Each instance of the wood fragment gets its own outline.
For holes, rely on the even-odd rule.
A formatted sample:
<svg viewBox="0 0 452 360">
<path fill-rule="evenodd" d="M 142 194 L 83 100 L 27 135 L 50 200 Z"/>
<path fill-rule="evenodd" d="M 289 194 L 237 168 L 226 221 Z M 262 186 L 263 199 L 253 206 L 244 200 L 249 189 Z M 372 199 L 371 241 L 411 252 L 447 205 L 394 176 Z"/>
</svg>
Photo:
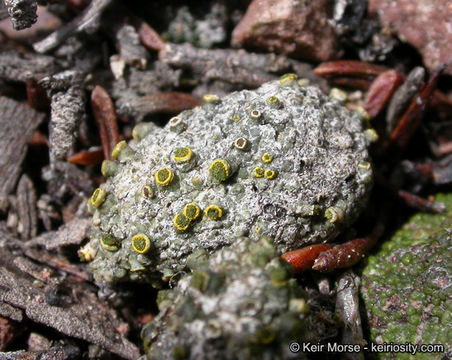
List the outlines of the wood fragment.
<svg viewBox="0 0 452 360">
<path fill-rule="evenodd" d="M 367 251 L 373 244 L 373 240 L 369 237 L 352 240 L 336 246 L 331 249 L 321 253 L 315 260 L 312 270 L 323 272 L 330 272 L 339 269 L 351 267 L 362 259 Z"/>
<path fill-rule="evenodd" d="M 0 118 L 0 127 L 2 130 L 2 136 L 0 139 L 0 149 L 2 149 L 2 159 L 0 162 L 0 211 L 5 211 L 8 205 L 7 196 L 14 189 L 17 180 L 19 176 L 21 164 L 25 156 L 28 141 L 31 139 L 34 131 L 45 117 L 45 115 L 37 112 L 26 105 L 5 97 L 0 97 L 0 111 L 2 115 Z"/>
<path fill-rule="evenodd" d="M 113 102 L 107 92 L 100 86 L 96 86 L 91 93 L 91 106 L 96 122 L 98 126 L 104 155 L 104 158 L 110 160 L 111 158 L 111 153 L 114 147 L 119 141 L 119 134 L 117 122 L 117 118 Z"/>
<path fill-rule="evenodd" d="M 34 53 L 20 52 L 12 50 L 8 50 L 0 52 L 0 78 L 12 82 L 25 82 L 31 79 L 38 81 L 44 77 L 58 71 L 59 68 L 54 57 Z"/>
<path fill-rule="evenodd" d="M 420 67 L 415 67 L 410 72 L 407 77 L 405 82 L 395 91 L 389 103 L 386 115 L 386 129 L 388 134 L 391 134 L 400 118 L 409 105 L 412 99 L 418 92 L 424 80 L 425 74 L 424 68 Z"/>
<path fill-rule="evenodd" d="M 21 310 L 1 301 L 0 303 L 0 315 L 8 318 L 15 321 L 20 322 L 23 320 L 23 315 L 22 310 Z"/>
<path fill-rule="evenodd" d="M 84 92 L 82 86 L 82 74 L 74 70 L 69 70 L 48 77 L 41 80 L 40 84 L 46 88 L 51 97 L 51 114 L 49 126 L 50 159 L 51 165 L 59 160 L 65 160 L 67 155 L 73 148 L 76 141 L 76 135 L 78 127 L 85 113 L 85 101 Z"/>
<path fill-rule="evenodd" d="M 398 190 L 397 195 L 405 204 L 412 208 L 422 211 L 426 212 L 439 213 L 445 213 L 446 209 L 445 205 L 443 203 L 429 200 L 403 190 Z"/>
<path fill-rule="evenodd" d="M 364 107 L 371 119 L 375 118 L 386 106 L 391 98 L 393 94 L 402 82 L 404 77 L 395 70 L 389 70 L 378 75 L 372 83 L 366 96 L 365 101 Z"/>
<path fill-rule="evenodd" d="M 319 255 L 315 260 L 312 270 L 323 272 L 331 272 L 340 269 L 351 267 L 360 261 L 365 255 L 376 243 L 382 234 L 385 226 L 380 221 L 373 230 L 371 235 L 367 237 L 351 240 L 336 246 L 319 254 Z"/>
<path fill-rule="evenodd" d="M 78 153 L 73 155 L 67 159 L 68 162 L 79 165 L 90 166 L 95 166 L 101 164 L 102 162 L 105 158 L 104 151 L 102 150 L 95 150 L 91 151 L 82 151 Z"/>
<path fill-rule="evenodd" d="M 18 258 L 4 247 L 0 249 L 3 255 L 0 259 L 0 302 L 6 303 L 16 308 L 23 309 L 27 317 L 33 321 L 46 325 L 65 335 L 81 339 L 100 346 L 126 359 L 135 359 L 139 357 L 138 348 L 130 342 L 116 329 L 121 328 L 121 322 L 118 318 L 115 311 L 104 301 L 97 298 L 97 289 L 86 282 L 73 282 L 69 278 L 61 277 L 55 280 L 55 275 L 50 273 L 48 278 L 43 278 L 48 282 L 58 281 L 60 301 L 64 306 L 48 304 L 45 300 L 42 289 L 33 285 L 36 274 L 45 274 L 45 266 L 22 261 L 11 262 L 10 259 Z M 21 264 L 19 268 L 16 264 Z M 16 238 L 15 243 L 19 242 Z"/>
<path fill-rule="evenodd" d="M 367 90 L 369 89 L 372 83 L 372 80 L 368 79 L 359 78 L 351 77 L 333 77 L 335 78 L 328 79 L 330 83 L 334 84 L 336 86 L 346 87 L 354 89 Z"/>
<path fill-rule="evenodd" d="M 80 351 L 77 346 L 71 345 L 57 345 L 45 350 L 35 351 L 19 351 L 0 353 L 0 360 L 70 360 L 76 357 L 80 356 Z"/>
<path fill-rule="evenodd" d="M 151 114 L 162 113 L 171 114 L 178 113 L 184 110 L 192 108 L 200 104 L 200 100 L 192 95 L 190 94 L 179 92 L 169 92 L 165 93 L 158 93 L 137 98 L 131 101 L 129 105 L 138 118 Z"/>
<path fill-rule="evenodd" d="M 89 231 L 92 223 L 90 219 L 78 219 L 76 218 L 60 227 L 57 231 L 46 232 L 34 238 L 27 242 L 27 246 L 35 246 L 39 245 L 45 247 L 45 249 L 50 250 L 57 249 L 63 246 L 72 245 L 80 245 L 84 239 L 88 238 Z"/>
<path fill-rule="evenodd" d="M 202 81 L 220 79 L 229 82 L 238 83 L 242 82 L 241 76 L 246 75 L 245 80 L 256 70 L 256 76 L 263 73 L 267 73 L 280 74 L 290 72 L 294 69 L 293 62 L 284 56 L 279 56 L 272 54 L 264 54 L 248 53 L 243 50 L 219 49 L 210 50 L 196 48 L 188 44 L 180 45 L 167 43 L 164 49 L 159 52 L 159 57 L 163 62 L 179 68 L 190 69 L 191 76 Z M 261 80 L 252 79 L 252 82 L 259 85 L 267 81 L 267 77 Z M 224 79 L 221 74 L 222 70 L 226 72 Z M 246 69 L 247 72 L 238 70 L 237 69 Z M 236 77 L 232 79 L 235 70 Z M 206 76 L 209 72 L 212 78 Z"/>
<path fill-rule="evenodd" d="M 42 40 L 33 44 L 34 50 L 39 53 L 43 53 L 48 52 L 60 45 L 65 40 L 76 33 L 83 31 L 90 33 L 95 32 L 100 25 L 100 18 L 102 14 L 112 2 L 112 0 L 92 0 L 89 6 L 77 17 L 67 24 L 52 33 Z"/>
<path fill-rule="evenodd" d="M 90 281 L 91 277 L 87 270 L 80 265 L 74 264 L 69 263 L 65 258 L 58 254 L 50 253 L 44 250 L 36 248 L 27 248 L 23 247 L 25 255 L 29 258 L 34 260 L 39 263 L 44 264 L 53 269 L 58 270 L 71 275 L 83 281 Z"/>
<path fill-rule="evenodd" d="M 146 69 L 149 58 L 149 55 L 145 47 L 141 44 L 139 35 L 136 30 L 132 25 L 126 24 L 121 24 L 115 28 L 117 28 L 115 37 L 117 50 L 118 50 L 120 59 L 124 61 L 125 63 L 136 67 L 140 69 Z"/>
<path fill-rule="evenodd" d="M 37 213 L 36 202 L 37 202 L 35 189 L 33 183 L 27 175 L 23 175 L 19 181 L 16 193 L 17 203 L 17 210 L 19 221 L 18 232 L 22 240 L 27 240 L 32 237 L 36 236 L 38 228 L 37 227 Z"/>
<path fill-rule="evenodd" d="M 318 76 L 324 77 L 349 76 L 369 78 L 375 78 L 383 72 L 389 70 L 387 67 L 359 61 L 351 60 L 342 60 L 340 61 L 324 62 L 314 69 L 314 73 Z"/>
<path fill-rule="evenodd" d="M 419 126 L 421 122 L 426 109 L 434 93 L 440 75 L 444 69 L 443 66 L 432 73 L 428 82 L 423 88 L 419 94 L 414 97 L 410 105 L 391 134 L 390 139 L 390 143 L 386 146 L 393 145 L 399 149 L 403 149 Z"/>
<path fill-rule="evenodd" d="M 139 35 L 141 43 L 148 49 L 152 51 L 158 51 L 163 50 L 165 46 L 165 42 L 152 27 L 150 27 L 148 23 L 140 19 L 134 19 L 133 24 L 137 31 Z"/>
<path fill-rule="evenodd" d="M 295 273 L 297 273 L 311 269 L 313 265 L 315 260 L 319 255 L 321 253 L 332 248 L 333 246 L 329 244 L 317 244 L 309 246 L 296 250 L 285 253 L 281 257 L 293 266 Z"/>
</svg>

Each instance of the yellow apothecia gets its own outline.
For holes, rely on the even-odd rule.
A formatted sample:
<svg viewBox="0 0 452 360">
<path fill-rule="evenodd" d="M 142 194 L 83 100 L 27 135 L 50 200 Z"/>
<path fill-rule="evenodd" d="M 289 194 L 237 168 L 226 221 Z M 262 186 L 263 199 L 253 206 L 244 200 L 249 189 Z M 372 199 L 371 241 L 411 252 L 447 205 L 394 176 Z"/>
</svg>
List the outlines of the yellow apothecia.
<svg viewBox="0 0 452 360">
<path fill-rule="evenodd" d="M 155 180 L 157 184 L 161 186 L 165 186 L 169 185 L 172 181 L 174 176 L 174 174 L 171 170 L 167 168 L 165 168 L 158 170 L 155 174 Z"/>
<path fill-rule="evenodd" d="M 264 153 L 261 158 L 261 160 L 265 163 L 269 163 L 273 160 L 272 156 L 268 153 Z"/>
<path fill-rule="evenodd" d="M 191 220 L 195 220 L 200 216 L 201 212 L 201 211 L 200 207 L 193 203 L 190 203 L 186 205 L 183 210 L 183 214 L 187 219 Z"/>
<path fill-rule="evenodd" d="M 232 118 L 234 122 L 238 122 L 240 119 L 241 118 L 237 115 L 234 115 Z"/>
<path fill-rule="evenodd" d="M 267 98 L 266 102 L 271 105 L 275 105 L 279 104 L 279 99 L 275 96 L 271 96 Z"/>
<path fill-rule="evenodd" d="M 125 140 L 121 140 L 123 141 L 118 142 L 114 147 L 112 151 L 111 155 L 113 159 L 117 159 L 121 151 L 127 147 L 127 143 Z"/>
<path fill-rule="evenodd" d="M 180 213 L 176 215 L 175 216 L 173 220 L 173 224 L 176 229 L 180 231 L 184 231 L 187 230 L 191 222 L 189 218 L 188 218 L 183 214 Z"/>
<path fill-rule="evenodd" d="M 97 207 L 101 206 L 104 202 L 107 195 L 107 192 L 104 190 L 100 188 L 96 188 L 98 189 L 95 189 L 90 199 L 90 203 L 95 207 Z"/>
<path fill-rule="evenodd" d="M 140 254 L 144 254 L 148 252 L 151 248 L 151 242 L 149 238 L 145 235 L 141 233 L 139 233 L 132 237 L 131 241 L 132 247 L 134 251 Z"/>
<path fill-rule="evenodd" d="M 264 175 L 264 169 L 260 167 L 256 167 L 253 171 L 253 173 L 254 177 L 258 178 L 262 178 Z"/>
<path fill-rule="evenodd" d="M 192 159 L 193 155 L 193 154 L 192 150 L 188 147 L 180 147 L 182 148 L 177 148 L 174 153 L 174 160 L 178 163 L 184 163 L 188 162 Z"/>
<path fill-rule="evenodd" d="M 210 176 L 219 182 L 222 182 L 228 179 L 230 175 L 231 171 L 230 166 L 227 160 L 221 159 L 216 159 L 210 164 L 209 169 Z"/>
<path fill-rule="evenodd" d="M 219 206 L 215 205 L 209 205 L 205 210 L 205 214 L 209 219 L 214 220 L 219 220 L 223 215 L 223 211 Z"/>
<path fill-rule="evenodd" d="M 265 172 L 265 177 L 270 180 L 274 179 L 276 176 L 277 175 L 276 171 L 270 169 L 266 169 Z"/>
</svg>

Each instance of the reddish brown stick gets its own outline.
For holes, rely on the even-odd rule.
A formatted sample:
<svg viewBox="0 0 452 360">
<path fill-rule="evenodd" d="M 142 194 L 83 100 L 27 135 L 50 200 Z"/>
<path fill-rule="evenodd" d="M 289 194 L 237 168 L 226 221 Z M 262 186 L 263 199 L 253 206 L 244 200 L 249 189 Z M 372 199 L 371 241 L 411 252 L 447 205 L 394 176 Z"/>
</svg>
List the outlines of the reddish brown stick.
<svg viewBox="0 0 452 360">
<path fill-rule="evenodd" d="M 111 152 L 113 148 L 119 141 L 119 134 L 116 115 L 113 103 L 107 92 L 100 86 L 96 86 L 92 92 L 91 97 L 91 104 L 94 116 L 95 119 L 98 125 L 104 156 L 107 160 L 111 158 Z"/>
<path fill-rule="evenodd" d="M 152 51 L 159 51 L 164 49 L 166 43 L 152 27 L 144 21 L 140 19 L 133 18 L 132 23 L 139 35 L 140 40 L 143 45 L 147 48 Z"/>
<path fill-rule="evenodd" d="M 445 213 L 446 209 L 443 203 L 428 200 L 403 190 L 398 190 L 397 193 L 398 197 L 407 205 L 412 208 L 418 209 L 418 210 L 436 213 Z"/>
<path fill-rule="evenodd" d="M 162 93 L 157 93 L 137 98 L 133 103 L 134 107 L 139 113 L 149 115 L 147 114 L 160 113 L 177 113 L 184 110 L 192 108 L 200 104 L 199 99 L 190 94 L 179 92 L 166 92 Z"/>
<path fill-rule="evenodd" d="M 396 89 L 400 86 L 403 81 L 404 77 L 395 70 L 389 70 L 380 74 L 372 83 L 367 94 L 364 107 L 369 114 L 370 118 L 374 118 L 384 109 L 391 98 Z"/>
<path fill-rule="evenodd" d="M 354 88 L 352 89 L 368 90 L 372 84 L 372 80 L 355 77 L 335 77 L 328 80 L 333 84 L 336 86 Z"/>
<path fill-rule="evenodd" d="M 98 150 L 96 151 L 82 151 L 68 158 L 67 161 L 74 164 L 88 166 L 95 166 L 101 164 L 104 159 L 104 154 L 103 150 Z"/>
<path fill-rule="evenodd" d="M 361 238 L 352 240 L 336 246 L 331 249 L 319 254 L 312 267 L 312 270 L 323 272 L 330 272 L 339 269 L 350 267 L 354 265 L 362 259 L 365 255 L 376 243 L 383 232 L 383 225 L 377 225 L 372 233 L 369 237 Z"/>
<path fill-rule="evenodd" d="M 344 60 L 342 61 L 324 62 L 314 69 L 314 73 L 319 76 L 324 77 L 348 76 L 369 77 L 375 77 L 388 70 L 390 70 L 386 67 L 382 66 L 364 62 L 351 60 Z"/>
<path fill-rule="evenodd" d="M 309 246 L 283 254 L 281 257 L 293 266 L 295 273 L 298 273 L 306 270 L 310 270 L 319 254 L 323 252 L 332 248 L 332 245 L 328 244 L 318 244 Z"/>
</svg>

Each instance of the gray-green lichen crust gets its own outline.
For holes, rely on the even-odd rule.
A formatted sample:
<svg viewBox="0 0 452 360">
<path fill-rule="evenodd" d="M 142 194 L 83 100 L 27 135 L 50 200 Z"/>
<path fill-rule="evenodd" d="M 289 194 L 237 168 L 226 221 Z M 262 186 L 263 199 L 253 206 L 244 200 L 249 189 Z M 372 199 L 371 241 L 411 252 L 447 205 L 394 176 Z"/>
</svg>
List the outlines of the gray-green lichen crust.
<svg viewBox="0 0 452 360">
<path fill-rule="evenodd" d="M 128 144 L 121 141 L 112 153 L 118 164 L 109 162 L 103 168 L 109 177 L 90 205 L 94 213 L 91 241 L 88 245 L 91 259 L 95 253 L 91 268 L 97 280 L 116 281 L 123 279 L 141 279 L 161 273 L 170 276 L 184 267 L 187 256 L 197 249 L 205 249 L 211 252 L 230 244 L 239 236 L 247 236 L 256 241 L 262 235 L 273 238 L 279 252 L 289 251 L 309 243 L 329 241 L 354 220 L 364 205 L 371 185 L 372 171 L 368 158 L 367 143 L 360 117 L 325 95 L 316 87 L 299 85 L 293 76 L 285 76 L 279 81 L 267 83 L 256 90 L 236 92 L 222 99 L 212 95 L 206 95 L 202 106 L 182 113 L 171 119 L 163 129 L 141 123 L 134 132 L 134 139 Z M 136 234 L 147 236 L 150 245 L 146 252 L 139 253 L 133 248 L 132 239 Z M 187 217 L 195 208 L 185 209 L 188 204 L 193 204 L 201 210 L 195 220 Z M 112 248 L 102 240 L 106 235 L 110 244 L 112 235 L 117 241 Z"/>
<path fill-rule="evenodd" d="M 436 196 L 436 200 L 445 203 L 448 209 L 446 214 L 417 214 L 407 223 L 388 241 L 384 243 L 378 253 L 368 257 L 362 276 L 361 293 L 365 304 L 371 341 L 375 343 L 418 344 L 443 344 L 445 352 L 452 353 L 452 236 L 452 194 Z M 373 358 L 382 359 L 442 359 L 449 358 L 443 352 L 429 353 L 417 353 L 413 356 L 405 352 L 391 355 L 387 353 L 373 354 Z"/>
<path fill-rule="evenodd" d="M 291 276 L 291 267 L 278 257 L 275 247 L 265 238 L 255 242 L 247 238 L 240 238 L 235 241 L 233 246 L 223 248 L 206 259 L 200 250 L 189 257 L 189 265 L 196 268 L 191 274 L 181 279 L 173 290 L 161 290 L 158 296 L 159 313 L 154 320 L 143 328 L 142 335 L 148 359 L 294 359 L 307 359 L 302 353 L 295 354 L 290 352 L 289 344 L 294 341 L 318 342 L 321 338 L 324 341 L 337 335 L 339 326 L 332 311 L 324 304 L 321 308 L 314 300 L 315 296 L 308 295 Z"/>
</svg>

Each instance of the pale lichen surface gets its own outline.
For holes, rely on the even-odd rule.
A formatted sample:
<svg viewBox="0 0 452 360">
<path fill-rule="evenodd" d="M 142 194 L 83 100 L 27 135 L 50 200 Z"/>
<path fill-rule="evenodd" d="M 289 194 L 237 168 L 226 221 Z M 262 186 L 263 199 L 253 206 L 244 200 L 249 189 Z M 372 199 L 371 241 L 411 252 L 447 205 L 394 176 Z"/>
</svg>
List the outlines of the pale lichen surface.
<svg viewBox="0 0 452 360">
<path fill-rule="evenodd" d="M 174 290 L 164 290 L 158 295 L 160 312 L 155 319 L 143 328 L 142 335 L 148 359 L 198 359 L 202 360 L 215 359 L 307 359 L 304 353 L 295 354 L 289 351 L 289 342 L 298 341 L 316 342 L 337 336 L 339 324 L 330 308 L 324 303 L 321 308 L 313 296 L 304 291 L 291 276 L 292 274 L 288 264 L 278 257 L 275 247 L 268 240 L 263 238 L 256 242 L 246 238 L 235 239 L 234 245 L 221 249 L 207 259 L 200 254 L 189 260 L 190 265 L 196 269 L 189 275 L 181 279 Z"/>
<path fill-rule="evenodd" d="M 234 242 L 237 237 L 246 236 L 255 241 L 263 235 L 273 238 L 279 252 L 291 250 L 310 243 L 329 241 L 354 220 L 363 207 L 370 189 L 372 174 L 361 118 L 321 92 L 317 87 L 300 85 L 290 76 L 280 81 L 266 83 L 257 90 L 236 92 L 220 100 L 214 96 L 205 96 L 206 102 L 200 107 L 183 112 L 161 129 L 149 125 L 146 134 L 146 126 L 141 125 L 141 134 L 116 156 L 120 166 L 101 188 L 108 194 L 103 204 L 94 209 L 92 238 L 90 245 L 97 254 L 90 266 L 97 280 L 113 281 L 174 274 L 185 266 L 186 257 L 195 250 L 201 248 L 211 252 Z M 145 254 L 139 254 L 131 247 L 131 238 L 137 234 L 145 234 L 151 241 L 151 249 Z M 190 202 L 201 208 L 201 216 L 186 227 L 182 216 L 176 218 Z M 111 251 L 102 246 L 101 239 L 105 235 L 112 235 L 121 242 L 117 251 Z M 335 223 L 325 217 L 326 210 L 331 207 L 342 215 Z M 187 161 L 179 161 L 187 146 L 192 152 Z M 206 211 L 212 204 L 220 209 L 216 213 Z M 170 182 L 159 175 L 173 176 Z"/>
</svg>

